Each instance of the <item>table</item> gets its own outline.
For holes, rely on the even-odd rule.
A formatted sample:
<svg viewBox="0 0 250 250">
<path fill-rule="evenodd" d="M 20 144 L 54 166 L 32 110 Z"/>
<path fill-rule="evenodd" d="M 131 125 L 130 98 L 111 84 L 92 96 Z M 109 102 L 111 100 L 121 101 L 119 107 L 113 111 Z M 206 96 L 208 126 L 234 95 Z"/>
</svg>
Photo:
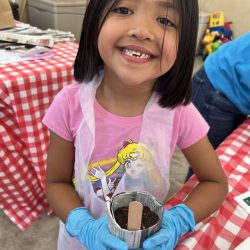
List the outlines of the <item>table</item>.
<svg viewBox="0 0 250 250">
<path fill-rule="evenodd" d="M 47 109 L 55 96 L 62 87 L 70 83 L 73 79 L 73 72 L 72 67 L 79 44 L 72 42 L 56 43 L 53 49 L 55 52 L 51 58 L 42 60 L 28 61 L 4 65 L 0 65 L 0 163 L 0 208 L 19 228 L 23 230 L 29 227 L 41 214 L 48 206 L 45 194 L 45 174 L 47 151 L 49 136 L 47 128 L 43 125 L 41 121 Z"/>
<path fill-rule="evenodd" d="M 242 124 L 220 145 L 216 151 L 227 176 L 229 184 L 229 192 L 224 202 L 217 212 L 207 218 L 203 221 L 197 224 L 194 232 L 187 237 L 182 238 L 176 248 L 176 249 L 181 250 L 193 249 L 194 250 L 232 250 L 247 238 L 250 236 L 250 216 L 233 198 L 249 190 L 250 190 L 250 117 Z M 195 176 L 192 176 L 185 184 L 181 190 L 176 195 L 171 198 L 166 207 L 168 208 L 183 201 L 188 193 L 190 193 L 193 188 L 198 182 Z"/>
</svg>

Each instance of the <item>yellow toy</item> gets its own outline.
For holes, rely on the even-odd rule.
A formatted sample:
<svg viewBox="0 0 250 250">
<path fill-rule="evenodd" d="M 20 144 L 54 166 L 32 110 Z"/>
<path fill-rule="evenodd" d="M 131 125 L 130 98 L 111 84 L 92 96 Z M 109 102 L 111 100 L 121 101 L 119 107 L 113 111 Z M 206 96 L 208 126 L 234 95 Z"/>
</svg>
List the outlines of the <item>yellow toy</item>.
<svg viewBox="0 0 250 250">
<path fill-rule="evenodd" d="M 201 42 L 202 44 L 201 53 L 199 53 L 203 56 L 203 60 L 204 59 L 209 55 L 215 51 L 223 44 L 232 40 L 232 31 L 230 27 L 231 22 L 224 23 L 224 13 L 221 11 L 216 11 L 211 14 L 208 27 L 205 32 L 204 36 Z"/>
<path fill-rule="evenodd" d="M 224 28 L 224 13 L 221 11 L 217 11 L 213 13 L 212 13 L 211 17 L 210 15 L 209 27 L 211 31 L 214 31 L 219 28 L 220 30 L 223 26 Z"/>
<path fill-rule="evenodd" d="M 206 29 L 204 38 L 202 40 L 202 44 L 204 48 L 203 54 L 204 58 L 209 55 L 214 51 L 213 44 L 217 36 L 219 35 L 218 32 L 210 32 L 210 29 Z"/>
</svg>

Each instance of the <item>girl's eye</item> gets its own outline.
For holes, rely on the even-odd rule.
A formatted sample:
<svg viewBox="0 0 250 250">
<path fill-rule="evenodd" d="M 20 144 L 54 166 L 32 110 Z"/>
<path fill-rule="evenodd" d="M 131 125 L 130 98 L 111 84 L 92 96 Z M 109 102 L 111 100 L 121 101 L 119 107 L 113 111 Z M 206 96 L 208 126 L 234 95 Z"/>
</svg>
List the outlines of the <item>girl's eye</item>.
<svg viewBox="0 0 250 250">
<path fill-rule="evenodd" d="M 128 15 L 132 14 L 132 11 L 125 7 L 118 7 L 116 8 L 112 11 L 118 14 L 124 15 Z"/>
<path fill-rule="evenodd" d="M 166 26 L 167 26 L 171 27 L 176 28 L 176 25 L 167 18 L 165 17 L 159 17 L 161 18 L 157 18 L 157 21 L 162 24 Z"/>
</svg>

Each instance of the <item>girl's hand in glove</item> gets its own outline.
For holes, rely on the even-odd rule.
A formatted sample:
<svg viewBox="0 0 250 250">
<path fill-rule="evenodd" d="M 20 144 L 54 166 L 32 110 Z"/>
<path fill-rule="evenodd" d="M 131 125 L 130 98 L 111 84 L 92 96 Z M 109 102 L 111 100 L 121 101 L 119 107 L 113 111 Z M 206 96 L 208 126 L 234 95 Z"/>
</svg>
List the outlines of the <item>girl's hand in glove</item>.
<svg viewBox="0 0 250 250">
<path fill-rule="evenodd" d="M 187 207 L 187 206 L 183 204 L 178 204 L 180 205 L 175 206 L 168 210 L 164 210 L 162 225 L 161 229 L 156 233 L 144 241 L 143 246 L 144 249 L 150 250 L 154 249 L 155 250 L 173 250 L 181 236 L 188 232 L 193 232 L 195 225 L 195 221 L 194 216 L 192 210 Z"/>
<path fill-rule="evenodd" d="M 127 250 L 128 248 L 127 243 L 118 238 L 110 233 L 107 224 L 107 216 L 103 216 L 98 219 L 94 219 L 89 213 L 87 209 L 83 207 L 82 207 L 71 210 L 67 218 L 65 226 L 67 231 L 69 235 L 76 238 L 89 250 L 104 250 L 108 249 Z"/>
</svg>

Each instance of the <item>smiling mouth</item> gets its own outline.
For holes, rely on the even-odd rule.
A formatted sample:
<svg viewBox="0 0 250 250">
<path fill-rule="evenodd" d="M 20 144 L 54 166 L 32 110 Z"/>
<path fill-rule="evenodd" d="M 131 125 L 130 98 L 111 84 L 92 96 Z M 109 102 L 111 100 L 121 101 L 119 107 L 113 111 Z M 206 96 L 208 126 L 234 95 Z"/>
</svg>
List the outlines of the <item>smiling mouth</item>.
<svg viewBox="0 0 250 250">
<path fill-rule="evenodd" d="M 151 57 L 151 55 L 149 54 L 138 51 L 125 48 L 123 48 L 122 51 L 125 55 L 138 58 L 143 59 L 150 59 Z"/>
</svg>

